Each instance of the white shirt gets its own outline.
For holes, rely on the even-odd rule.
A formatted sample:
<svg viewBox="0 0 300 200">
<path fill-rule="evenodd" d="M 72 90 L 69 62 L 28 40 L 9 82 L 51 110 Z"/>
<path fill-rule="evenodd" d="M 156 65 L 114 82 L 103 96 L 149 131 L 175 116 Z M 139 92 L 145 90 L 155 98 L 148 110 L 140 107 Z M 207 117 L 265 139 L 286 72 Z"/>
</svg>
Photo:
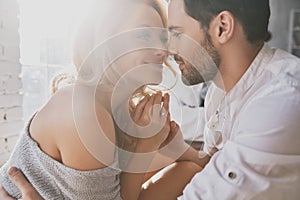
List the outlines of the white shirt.
<svg viewBox="0 0 300 200">
<path fill-rule="evenodd" d="M 196 85 L 191 88 L 187 89 L 184 87 L 175 87 L 169 92 L 170 96 L 170 112 L 172 120 L 176 121 L 179 125 L 181 129 L 183 136 L 184 140 L 191 141 L 203 141 L 203 133 L 205 122 L 204 107 L 200 107 L 200 93 L 203 85 Z M 191 99 L 195 99 L 195 102 L 191 101 Z M 183 91 L 179 89 L 185 88 Z"/>
<path fill-rule="evenodd" d="M 224 97 L 224 93 L 213 84 L 209 89 L 206 99 L 206 126 L 204 135 L 205 145 L 205 150 L 208 151 L 216 145 L 221 150 L 214 155 L 202 172 L 196 174 L 179 199 L 261 199 L 300 199 L 300 59 L 278 49 L 271 49 L 266 43 L 249 68 L 234 88 Z"/>
</svg>

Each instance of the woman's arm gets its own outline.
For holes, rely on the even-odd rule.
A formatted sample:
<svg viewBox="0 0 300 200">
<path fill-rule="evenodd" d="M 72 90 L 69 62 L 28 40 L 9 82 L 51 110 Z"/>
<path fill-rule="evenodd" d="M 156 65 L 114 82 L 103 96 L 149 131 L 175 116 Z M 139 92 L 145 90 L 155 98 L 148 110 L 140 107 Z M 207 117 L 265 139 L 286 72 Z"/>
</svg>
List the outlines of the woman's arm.
<svg viewBox="0 0 300 200">
<path fill-rule="evenodd" d="M 196 164 L 202 168 L 204 168 L 208 162 L 209 162 L 212 155 L 218 151 L 218 149 L 214 148 L 213 147 L 212 151 L 208 154 L 202 151 L 199 151 L 190 146 L 177 161 L 179 162 L 182 161 L 188 161 L 192 162 Z"/>
<path fill-rule="evenodd" d="M 218 151 L 216 148 L 212 149 L 212 150 L 209 155 L 202 151 L 199 151 L 195 149 L 184 141 L 180 128 L 173 120 L 171 124 L 170 134 L 169 134 L 167 139 L 165 140 L 161 146 L 161 148 L 165 146 L 167 146 L 167 148 L 163 150 L 160 150 L 160 153 L 169 157 L 175 161 L 179 162 L 182 161 L 186 161 L 193 162 L 202 168 L 206 167 L 205 166 L 209 161 L 211 157 L 214 153 Z M 181 153 L 183 154 L 179 157 L 177 157 Z"/>
<path fill-rule="evenodd" d="M 183 162 L 176 162 L 163 169 L 160 171 L 145 183 L 143 185 L 142 190 L 140 196 L 139 196 L 141 200 L 152 200 L 177 199 L 178 196 L 182 195 L 182 193 L 187 184 L 190 182 L 194 175 L 203 169 L 193 162 L 181 161 Z"/>
<path fill-rule="evenodd" d="M 162 125 L 162 128 L 153 136 L 146 138 L 138 138 L 137 144 L 135 149 L 135 153 L 145 153 L 157 151 L 162 143 L 167 137 L 170 131 L 170 125 L 169 102 L 169 96 L 165 95 L 163 98 L 160 93 L 151 96 L 146 96 L 139 104 L 133 112 L 132 117 L 137 126 L 148 126 L 151 122 L 150 126 L 156 123 L 158 125 Z M 142 186 L 147 175 L 147 171 L 150 167 L 155 156 L 153 153 L 153 157 L 146 156 L 145 158 L 142 158 L 133 154 L 127 167 L 121 175 L 121 190 L 122 198 L 126 200 L 128 199 L 132 200 L 139 199 L 140 194 Z M 138 165 L 141 167 L 137 170 L 142 171 L 135 173 L 134 171 Z M 163 106 L 161 109 L 160 106 L 163 100 Z M 162 121 L 165 124 L 161 124 Z"/>
</svg>

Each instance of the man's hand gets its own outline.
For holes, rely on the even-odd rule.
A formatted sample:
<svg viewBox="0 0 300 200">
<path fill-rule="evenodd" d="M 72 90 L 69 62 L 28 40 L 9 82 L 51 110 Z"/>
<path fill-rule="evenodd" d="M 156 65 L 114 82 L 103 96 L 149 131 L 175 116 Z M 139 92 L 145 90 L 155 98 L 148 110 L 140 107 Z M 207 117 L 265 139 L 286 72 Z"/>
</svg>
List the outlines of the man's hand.
<svg viewBox="0 0 300 200">
<path fill-rule="evenodd" d="M 0 186 L 0 199 L 3 200 L 15 200 L 9 196 L 2 186 Z"/>
<path fill-rule="evenodd" d="M 11 167 L 8 171 L 9 176 L 13 183 L 18 187 L 22 194 L 22 198 L 19 200 L 41 200 L 43 199 L 32 186 L 26 179 L 22 173 L 15 167 Z M 13 198 L 9 196 L 2 186 L 0 186 L 0 199 L 3 200 L 14 200 Z"/>
</svg>

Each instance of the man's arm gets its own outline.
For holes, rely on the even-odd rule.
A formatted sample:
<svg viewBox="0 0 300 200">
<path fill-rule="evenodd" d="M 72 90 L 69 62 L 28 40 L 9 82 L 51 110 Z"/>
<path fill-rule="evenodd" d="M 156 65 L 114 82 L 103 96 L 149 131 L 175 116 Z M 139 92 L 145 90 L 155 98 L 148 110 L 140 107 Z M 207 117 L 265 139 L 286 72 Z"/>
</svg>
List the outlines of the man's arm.
<svg viewBox="0 0 300 200">
<path fill-rule="evenodd" d="M 22 194 L 22 199 L 20 200 L 42 200 L 42 198 L 29 182 L 26 179 L 22 173 L 15 167 L 11 167 L 8 171 L 9 176 L 12 181 L 20 190 Z M 0 199 L 3 200 L 15 200 L 9 196 L 2 186 L 0 186 Z"/>
<path fill-rule="evenodd" d="M 235 128 L 231 134 L 231 140 L 227 141 L 222 150 L 216 153 L 204 169 L 193 178 L 191 182 L 185 189 L 182 196 L 178 199 L 298 199 L 300 194 L 299 190 L 300 186 L 300 152 L 299 148 L 300 112 L 299 102 L 300 98 L 299 88 L 295 89 L 282 88 L 275 93 L 252 100 L 238 117 Z"/>
</svg>

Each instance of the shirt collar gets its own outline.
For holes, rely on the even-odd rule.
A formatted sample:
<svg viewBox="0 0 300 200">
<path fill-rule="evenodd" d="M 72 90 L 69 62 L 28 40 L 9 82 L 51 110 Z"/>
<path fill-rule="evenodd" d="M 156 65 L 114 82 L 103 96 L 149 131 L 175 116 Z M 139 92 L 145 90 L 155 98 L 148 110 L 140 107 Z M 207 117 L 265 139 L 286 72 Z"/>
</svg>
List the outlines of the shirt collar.
<svg viewBox="0 0 300 200">
<path fill-rule="evenodd" d="M 272 49 L 265 43 L 247 70 L 241 78 L 233 88 L 227 93 L 226 98 L 228 102 L 230 102 L 241 95 L 243 95 L 255 82 L 260 75 L 261 75 L 274 53 Z"/>
</svg>

